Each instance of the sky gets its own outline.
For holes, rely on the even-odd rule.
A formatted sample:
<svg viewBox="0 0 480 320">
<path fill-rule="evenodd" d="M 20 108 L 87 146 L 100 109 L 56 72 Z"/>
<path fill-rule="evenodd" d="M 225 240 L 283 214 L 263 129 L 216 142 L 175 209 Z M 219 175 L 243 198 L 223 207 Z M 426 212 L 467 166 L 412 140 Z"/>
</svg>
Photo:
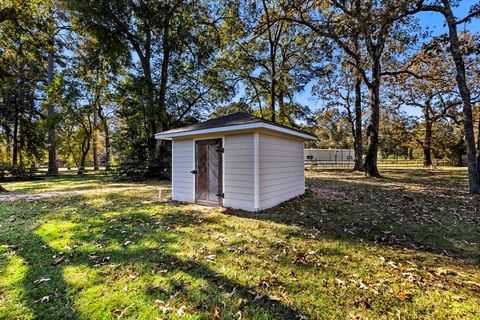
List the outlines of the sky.
<svg viewBox="0 0 480 320">
<path fill-rule="evenodd" d="M 427 28 L 432 32 L 432 36 L 437 36 L 448 32 L 448 28 L 444 24 L 444 17 L 438 13 L 430 12 L 421 12 L 416 15 L 422 28 L 427 29 Z M 311 81 L 302 92 L 297 93 L 295 97 L 297 102 L 303 105 L 308 105 L 314 110 L 316 109 L 318 104 L 315 97 L 312 96 L 311 91 L 314 81 Z M 468 12 L 470 8 L 476 1 L 472 0 L 462 0 L 457 8 L 454 8 L 454 14 L 459 18 L 463 18 Z M 475 19 L 468 24 L 459 25 L 459 31 L 467 30 L 473 33 L 480 33 L 480 19 Z M 419 109 L 414 107 L 405 107 L 401 110 L 412 116 L 418 116 L 421 114 Z"/>
</svg>

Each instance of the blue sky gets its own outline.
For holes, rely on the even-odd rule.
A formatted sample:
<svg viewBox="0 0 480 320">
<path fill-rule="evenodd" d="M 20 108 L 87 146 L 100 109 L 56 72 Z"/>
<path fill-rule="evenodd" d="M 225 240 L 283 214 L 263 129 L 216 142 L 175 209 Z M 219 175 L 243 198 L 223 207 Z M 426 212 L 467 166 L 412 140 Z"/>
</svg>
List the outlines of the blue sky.
<svg viewBox="0 0 480 320">
<path fill-rule="evenodd" d="M 448 32 L 447 28 L 444 25 L 444 19 L 440 14 L 432 12 L 422 12 L 416 15 L 419 20 L 420 26 L 431 31 L 433 36 L 437 36 L 444 33 Z M 311 95 L 311 89 L 314 82 L 313 81 L 307 85 L 304 91 L 297 94 L 295 99 L 301 104 L 310 106 L 312 109 L 316 109 L 317 103 L 316 98 Z M 462 0 L 457 8 L 454 8 L 454 14 L 458 17 L 463 17 L 468 13 L 469 9 L 476 1 L 472 0 Z M 473 33 L 480 33 L 480 19 L 476 19 L 468 24 L 460 25 L 459 27 L 459 31 L 468 30 Z M 413 107 L 406 107 L 403 109 L 408 115 L 419 116 L 421 111 Z"/>
</svg>

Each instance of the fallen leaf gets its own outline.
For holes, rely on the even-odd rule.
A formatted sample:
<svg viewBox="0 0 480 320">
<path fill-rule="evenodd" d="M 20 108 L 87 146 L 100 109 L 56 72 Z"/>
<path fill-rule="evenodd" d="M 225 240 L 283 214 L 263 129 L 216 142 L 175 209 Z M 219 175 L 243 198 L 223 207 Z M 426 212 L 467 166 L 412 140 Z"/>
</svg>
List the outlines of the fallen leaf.
<svg viewBox="0 0 480 320">
<path fill-rule="evenodd" d="M 213 307 L 212 312 L 212 318 L 217 319 L 221 318 L 220 317 L 220 308 L 218 306 L 214 306 L 216 307 Z"/>
<path fill-rule="evenodd" d="M 53 262 L 52 263 L 53 266 L 56 266 L 61 264 L 65 261 L 65 257 L 64 256 L 60 257 L 59 259 L 57 259 Z"/>
<path fill-rule="evenodd" d="M 397 296 L 399 298 L 402 300 L 411 300 L 413 296 L 412 294 L 401 291 L 401 292 L 398 293 Z"/>
<path fill-rule="evenodd" d="M 346 285 L 346 282 L 340 279 L 336 278 L 335 281 L 337 285 L 342 286 L 342 287 Z"/>
<path fill-rule="evenodd" d="M 227 293 L 226 293 L 222 296 L 226 299 L 229 299 L 235 294 L 236 288 L 235 288 L 231 291 L 233 292 Z"/>
<path fill-rule="evenodd" d="M 34 283 L 39 284 L 50 281 L 52 279 L 48 278 L 43 278 L 43 277 L 39 279 L 34 281 Z"/>
<path fill-rule="evenodd" d="M 186 307 L 185 305 L 181 307 L 177 310 L 177 316 L 182 317 L 185 315 L 185 311 Z"/>
<path fill-rule="evenodd" d="M 359 288 L 364 290 L 368 290 L 368 286 L 362 281 L 364 280 L 360 280 L 358 283 Z"/>
</svg>

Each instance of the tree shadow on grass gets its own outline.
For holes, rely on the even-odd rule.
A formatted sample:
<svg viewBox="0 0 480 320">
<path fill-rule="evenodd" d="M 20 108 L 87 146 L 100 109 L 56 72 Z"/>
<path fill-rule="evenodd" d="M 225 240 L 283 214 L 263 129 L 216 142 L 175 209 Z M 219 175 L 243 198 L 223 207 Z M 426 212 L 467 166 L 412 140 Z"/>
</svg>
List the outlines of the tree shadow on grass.
<svg viewBox="0 0 480 320">
<path fill-rule="evenodd" d="M 23 303 L 32 311 L 34 319 L 79 319 L 79 317 L 73 303 L 74 298 L 68 291 L 68 287 L 65 281 L 61 268 L 53 265 L 54 261 L 60 257 L 59 252 L 50 248 L 43 238 L 31 232 L 22 233 L 26 230 L 19 230 L 18 236 L 10 237 L 2 237 L 4 241 L 10 245 L 15 247 L 15 254 L 23 259 L 23 263 L 26 267 L 26 272 L 23 277 L 21 285 L 24 287 Z"/>
<path fill-rule="evenodd" d="M 103 215 L 111 212 L 106 209 L 102 214 L 102 206 L 91 207 L 83 197 L 75 196 L 51 210 L 56 201 L 51 200 L 40 202 L 49 204 L 45 210 L 41 210 L 31 217 L 14 225 L 10 232 L 2 234 L 2 240 L 19 248 L 16 254 L 24 260 L 27 268 L 22 283 L 24 291 L 23 300 L 26 306 L 30 308 L 35 319 L 77 319 L 87 317 L 75 308 L 78 297 L 77 288 L 66 282 L 64 268 L 86 267 L 89 271 L 97 270 L 104 271 L 114 265 L 123 269 L 134 269 L 139 264 L 145 266 L 138 272 L 149 272 L 161 269 L 161 277 L 170 278 L 170 288 L 166 290 L 159 290 L 153 286 L 148 286 L 142 290 L 143 296 L 153 304 L 159 299 L 178 309 L 163 309 L 168 313 L 175 314 L 182 305 L 187 306 L 186 311 L 207 318 L 217 317 L 218 306 L 223 305 L 220 317 L 231 318 L 240 310 L 252 316 L 262 315 L 264 319 L 294 318 L 298 315 L 297 311 L 273 297 L 259 293 L 256 289 L 245 285 L 218 272 L 208 266 L 209 261 L 201 261 L 177 256 L 177 249 L 172 249 L 182 234 L 182 229 L 218 223 L 217 218 L 197 214 L 194 210 L 190 211 L 173 210 L 162 214 L 132 213 L 129 207 L 114 210 L 114 215 Z M 183 280 L 169 277 L 178 273 L 186 275 L 195 281 L 204 282 L 203 286 L 191 286 Z M 76 215 L 65 213 L 65 209 L 81 205 L 81 213 Z M 123 201 L 131 203 L 141 199 L 136 196 L 122 196 Z M 42 227 L 46 225 L 42 220 L 57 229 L 49 234 Z M 74 224 L 62 230 L 61 224 L 66 221 Z M 135 317 L 135 307 L 132 307 L 127 315 Z M 103 316 L 117 318 L 118 314 L 111 310 L 112 314 Z M 57 240 L 65 241 L 61 250 Z M 158 310 L 153 313 L 161 316 L 162 312 Z M 148 210 L 148 204 L 141 210 Z"/>
<path fill-rule="evenodd" d="M 154 303 L 159 300 L 168 304 L 172 299 L 186 301 L 190 311 L 210 319 L 218 306 L 223 308 L 222 313 L 226 313 L 233 318 L 239 310 L 255 316 L 262 314 L 264 318 L 273 319 L 282 318 L 293 319 L 299 314 L 295 309 L 282 303 L 276 298 L 260 293 L 257 288 L 247 286 L 220 273 L 208 266 L 209 261 L 180 258 L 176 255 L 178 250 L 172 247 L 180 241 L 184 233 L 183 228 L 208 228 L 219 223 L 219 217 L 202 214 L 195 210 L 187 208 L 185 211 L 177 210 L 157 215 L 123 212 L 117 212 L 116 218 L 90 222 L 86 221 L 86 225 L 79 224 L 73 232 L 72 239 L 80 241 L 92 241 L 107 246 L 129 242 L 132 243 L 123 248 L 114 250 L 100 248 L 94 252 L 81 250 L 77 250 L 72 254 L 70 263 L 76 265 L 86 264 L 90 267 L 109 264 L 132 265 L 139 263 L 148 265 L 147 269 L 151 271 L 160 270 L 166 276 L 179 272 L 199 281 L 206 282 L 201 288 L 192 287 L 181 280 L 170 279 L 170 290 L 161 289 L 151 286 L 145 289 L 143 294 Z M 84 232 L 86 228 L 97 231 L 86 236 Z M 143 241 L 155 245 L 148 247 L 142 245 Z"/>
<path fill-rule="evenodd" d="M 58 249 L 49 248 L 37 258 L 24 256 L 37 270 L 46 270 L 45 274 L 29 270 L 28 280 L 24 284 L 28 304 L 39 318 L 45 317 L 49 311 L 39 307 L 37 302 L 41 294 L 36 292 L 31 283 L 43 276 L 58 280 L 60 296 L 55 298 L 65 305 L 83 298 L 84 290 L 75 286 L 75 282 L 65 284 L 64 268 L 87 268 L 83 272 L 94 274 L 107 296 L 124 288 L 114 287 L 119 282 L 116 273 L 133 272 L 135 277 L 152 274 L 162 279 L 164 285 L 142 285 L 138 290 L 142 292 L 138 299 L 166 309 L 166 316 L 174 315 L 184 305 L 187 313 L 195 313 L 204 318 L 215 318 L 215 307 L 222 306 L 220 317 L 233 318 L 239 310 L 245 315 L 257 318 L 275 319 L 282 318 L 290 319 L 298 316 L 298 310 L 288 302 L 268 296 L 269 289 L 259 287 L 257 279 L 240 280 L 216 270 L 221 266 L 205 259 L 181 254 L 186 239 L 196 241 L 194 235 L 201 232 L 236 232 L 234 228 L 227 230 L 229 226 L 218 219 L 220 215 L 200 214 L 198 210 L 181 204 L 161 204 L 146 200 L 146 195 L 112 194 L 107 200 L 91 204 L 87 197 L 79 196 L 69 198 L 61 203 L 51 200 L 41 202 L 48 205 L 43 219 L 39 216 L 32 218 L 31 224 L 21 224 L 16 232 L 23 235 L 22 245 L 28 246 L 28 238 L 34 242 L 32 250 L 41 252 L 47 244 Z M 398 241 L 403 232 L 402 226 L 395 216 L 378 216 L 360 205 L 374 200 L 378 202 L 378 194 L 382 190 L 380 197 L 398 197 L 394 190 L 383 191 L 380 186 L 363 186 L 359 183 L 349 187 L 347 193 L 360 187 L 366 190 L 363 200 L 346 201 L 324 200 L 320 201 L 312 193 L 261 213 L 250 213 L 228 209 L 224 213 L 244 218 L 239 222 L 247 224 L 246 218 L 275 222 L 287 226 L 273 231 L 286 234 L 286 238 L 309 240 L 314 228 L 318 239 L 324 238 L 338 240 L 348 245 L 357 243 L 362 240 L 396 246 L 410 246 L 407 242 Z M 262 240 L 256 242 L 240 240 L 228 243 L 236 251 L 224 252 L 226 257 L 233 259 L 240 255 L 251 256 L 252 260 L 261 254 L 284 250 L 290 243 L 277 243 L 272 239 L 257 251 L 248 249 Z M 454 244 L 440 243 L 437 238 L 420 237 L 428 228 L 420 225 L 419 229 L 412 230 L 407 240 L 414 240 L 424 247 L 417 246 L 418 251 L 436 251 Z M 289 256 L 271 263 L 277 269 L 294 270 L 299 273 L 306 271 L 320 272 L 322 267 L 311 265 L 300 256 L 300 265 L 293 265 L 297 257 Z M 54 238 L 49 238 L 39 228 L 41 220 L 51 220 L 48 224 L 61 225 L 63 220 L 74 224 L 63 233 L 56 229 Z M 94 307 L 104 308 L 102 316 L 116 317 L 102 295 L 89 298 L 89 302 Z M 137 309 L 135 305 L 127 310 L 129 304 L 118 306 L 126 317 L 135 317 Z M 59 237 L 71 239 L 71 249 L 62 250 L 62 246 L 54 246 Z M 60 256 L 60 250 L 65 251 L 66 260 L 50 271 L 54 256 Z M 321 254 L 343 257 L 343 251 L 326 249 Z M 61 311 L 73 318 L 79 314 L 83 317 L 90 316 L 91 309 L 83 314 L 77 310 L 74 314 L 66 310 Z M 322 179 L 314 183 L 322 184 L 329 183 L 335 187 L 335 180 Z M 311 297 L 300 296 L 307 299 L 307 308 L 294 304 L 303 310 L 312 307 Z M 342 263 L 327 266 L 341 272 L 343 267 Z M 469 256 L 467 252 L 452 251 L 458 257 Z M 391 235 L 383 233 L 391 225 L 395 227 Z M 411 229 L 413 222 L 408 219 L 406 229 Z M 163 315 L 157 308 L 151 315 Z M 383 200 L 381 206 L 389 206 L 389 201 Z M 315 290 L 314 286 L 306 286 L 304 290 Z M 334 280 L 337 273 L 326 275 Z M 333 263 L 339 263 L 340 258 L 334 257 Z M 260 270 L 255 270 L 252 275 L 262 274 Z M 53 295 L 56 289 L 52 287 L 49 292 Z M 219 239 L 214 246 L 222 246 Z M 301 312 L 308 317 L 315 317 L 305 312 Z M 15 234 L 9 237 L 15 243 Z M 431 250 L 427 245 L 436 245 Z M 417 198 L 423 195 L 412 194 Z M 457 225 L 456 230 L 464 227 Z M 434 230 L 435 237 L 439 230 Z M 129 284 L 136 284 L 133 279 Z"/>
<path fill-rule="evenodd" d="M 329 181 L 338 185 L 353 183 L 353 186 L 364 186 L 370 184 L 377 184 L 386 187 L 390 185 L 399 184 L 396 186 L 405 188 L 412 185 L 422 187 L 425 189 L 434 189 L 438 188 L 443 192 L 447 189 L 449 195 L 463 196 L 468 195 L 468 178 L 463 171 L 449 170 L 435 170 L 419 169 L 415 170 L 401 169 L 387 169 L 382 171 L 382 178 L 367 178 L 361 173 L 342 170 L 335 170 L 336 175 L 332 179 L 326 178 L 333 172 L 330 170 L 325 171 L 319 170 L 307 170 L 307 179 L 319 179 L 325 182 Z M 327 177 L 324 176 L 326 173 Z"/>
<path fill-rule="evenodd" d="M 428 252 L 445 255 L 459 259 L 465 259 L 480 266 L 480 251 L 478 246 L 480 242 L 480 214 L 474 212 L 474 207 L 468 207 L 468 203 L 473 205 L 480 202 L 472 197 L 467 204 L 463 199 L 456 199 L 455 195 L 449 196 L 443 194 L 433 195 L 424 193 L 415 189 L 406 191 L 402 189 L 391 188 L 380 185 L 368 185 L 359 180 L 346 181 L 333 178 L 312 177 L 306 180 L 310 186 L 325 188 L 329 191 L 338 192 L 344 196 L 337 199 L 319 198 L 313 191 L 309 191 L 304 195 L 273 208 L 257 213 L 226 209 L 225 214 L 265 221 L 271 221 L 290 226 L 296 226 L 300 229 L 291 229 L 292 237 L 308 237 L 315 229 L 325 238 L 348 241 L 367 241 L 401 248 L 403 247 L 421 252 Z M 402 183 L 405 179 L 398 179 Z"/>
</svg>

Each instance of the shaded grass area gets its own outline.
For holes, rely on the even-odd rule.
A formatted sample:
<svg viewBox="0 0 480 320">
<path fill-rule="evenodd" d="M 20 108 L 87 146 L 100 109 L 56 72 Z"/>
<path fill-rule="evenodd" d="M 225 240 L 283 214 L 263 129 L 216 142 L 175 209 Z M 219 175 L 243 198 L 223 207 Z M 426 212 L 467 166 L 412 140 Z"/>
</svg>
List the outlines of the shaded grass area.
<svg viewBox="0 0 480 320">
<path fill-rule="evenodd" d="M 32 202 L 22 201 L 0 204 L 0 318 L 17 319 L 111 319 L 124 318 L 147 319 L 245 319 L 416 318 L 480 318 L 480 200 L 465 193 L 466 174 L 461 171 L 391 171 L 381 179 L 368 179 L 360 175 L 344 171 L 328 172 L 307 172 L 307 183 L 313 189 L 304 196 L 261 213 L 161 202 L 156 199 L 158 187 L 166 187 L 166 182 L 120 183 L 105 177 L 47 179 L 41 182 L 19 182 L 6 185 L 13 192 L 34 193 L 69 190 L 92 189 L 92 193 L 68 195 Z"/>
</svg>

